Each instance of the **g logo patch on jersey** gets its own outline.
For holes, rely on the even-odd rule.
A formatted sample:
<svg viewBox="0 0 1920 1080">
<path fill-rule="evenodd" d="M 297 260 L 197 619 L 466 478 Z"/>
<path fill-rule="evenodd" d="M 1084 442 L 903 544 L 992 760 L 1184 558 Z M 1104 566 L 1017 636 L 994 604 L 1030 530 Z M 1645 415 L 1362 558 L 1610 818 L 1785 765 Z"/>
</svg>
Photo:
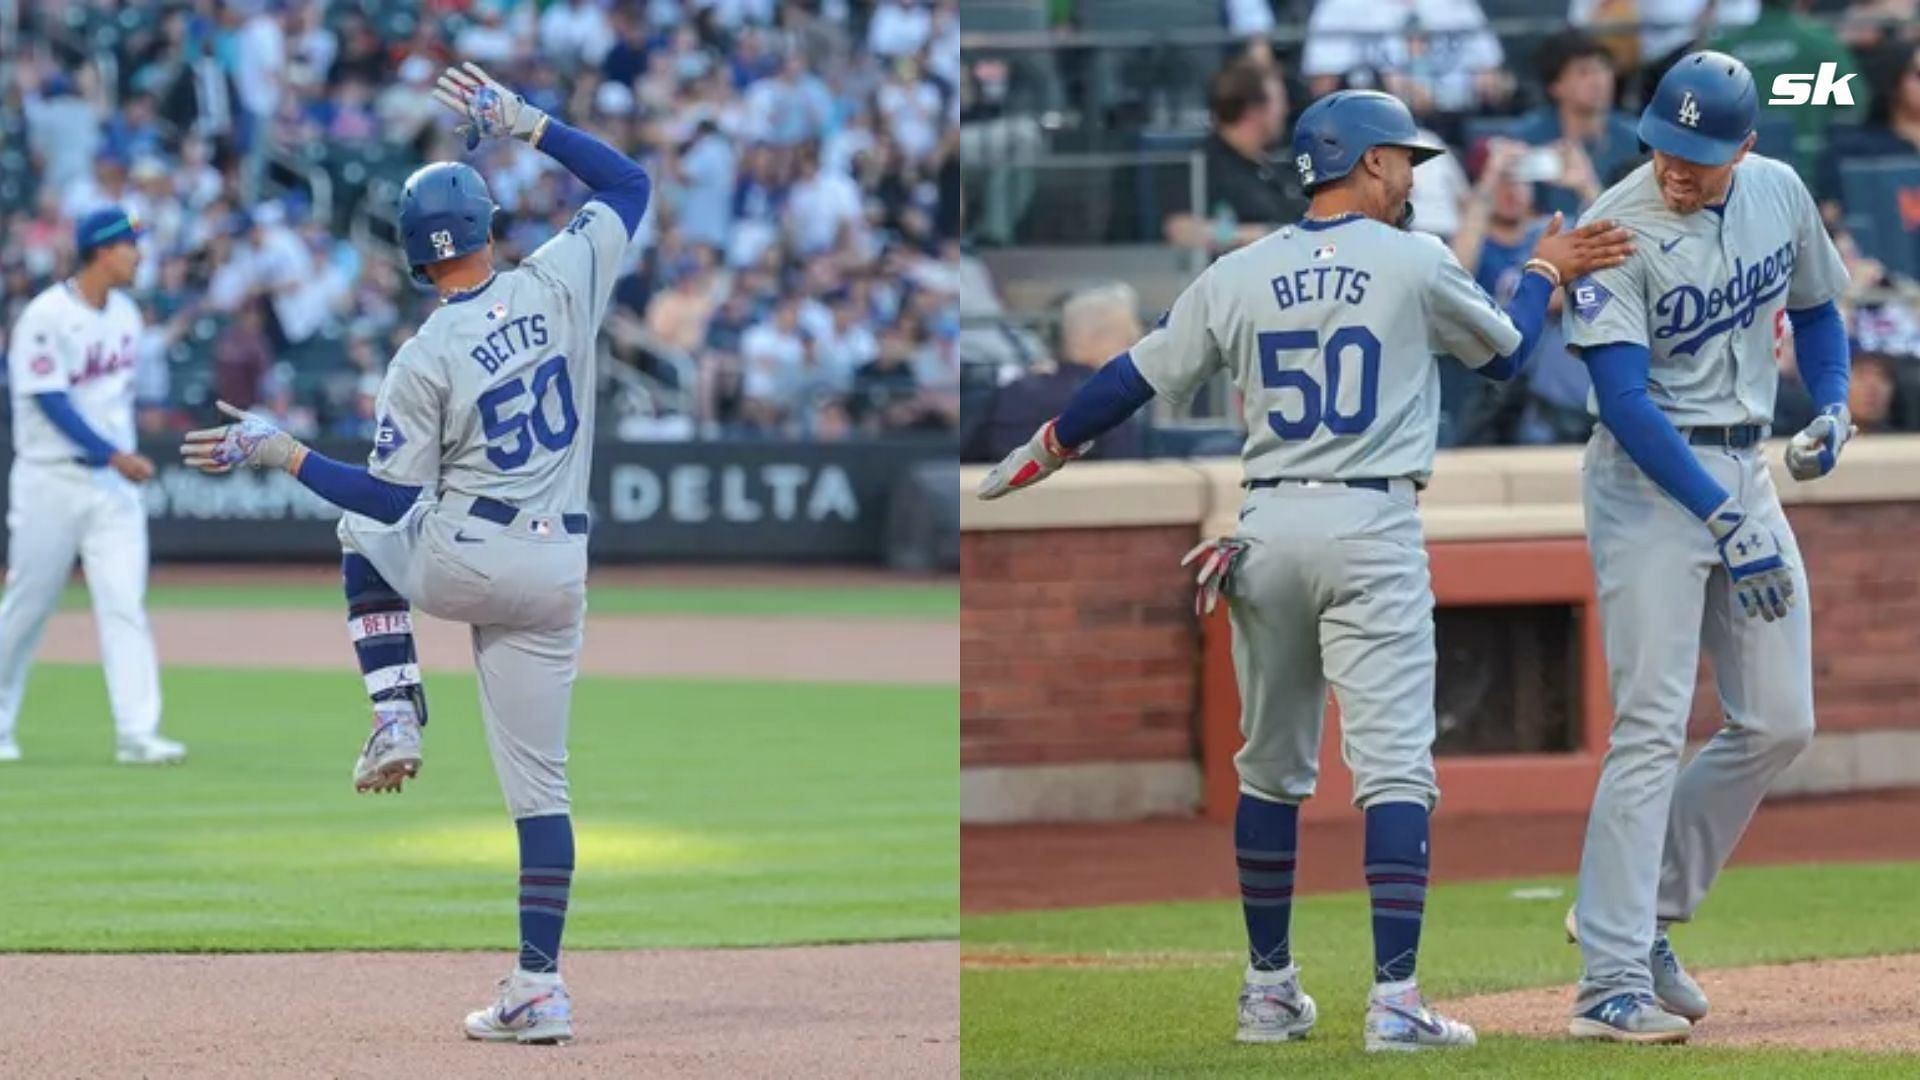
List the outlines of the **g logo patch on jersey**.
<svg viewBox="0 0 1920 1080">
<path fill-rule="evenodd" d="M 1598 283 L 1590 279 L 1579 279 L 1571 287 L 1571 295 L 1576 316 L 1585 322 L 1592 323 L 1612 298 L 1610 291 Z"/>
<path fill-rule="evenodd" d="M 400 449 L 407 441 L 390 417 L 384 416 L 379 420 L 374 437 L 374 454 L 377 459 L 384 460 Z"/>
<path fill-rule="evenodd" d="M 433 245 L 438 259 L 444 260 L 456 257 L 455 246 L 450 231 L 442 230 L 430 233 L 430 241 Z"/>
</svg>

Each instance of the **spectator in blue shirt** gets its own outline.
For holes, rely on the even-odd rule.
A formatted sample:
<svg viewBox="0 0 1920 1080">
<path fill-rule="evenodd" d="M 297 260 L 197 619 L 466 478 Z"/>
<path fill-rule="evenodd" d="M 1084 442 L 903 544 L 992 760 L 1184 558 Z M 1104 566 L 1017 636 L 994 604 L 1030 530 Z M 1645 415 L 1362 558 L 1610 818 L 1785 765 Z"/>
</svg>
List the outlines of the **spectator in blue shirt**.
<svg viewBox="0 0 1920 1080">
<path fill-rule="evenodd" d="M 1512 137 L 1533 146 L 1560 146 L 1563 163 L 1560 178 L 1539 183 L 1536 189 L 1536 209 L 1546 214 L 1561 210 L 1571 223 L 1579 209 L 1599 195 L 1599 180 L 1640 154 L 1636 128 L 1630 118 L 1614 110 L 1615 75 L 1610 54 L 1596 39 L 1581 30 L 1571 29 L 1547 38 L 1535 52 L 1536 71 L 1550 101 L 1521 118 L 1512 131 Z"/>
</svg>

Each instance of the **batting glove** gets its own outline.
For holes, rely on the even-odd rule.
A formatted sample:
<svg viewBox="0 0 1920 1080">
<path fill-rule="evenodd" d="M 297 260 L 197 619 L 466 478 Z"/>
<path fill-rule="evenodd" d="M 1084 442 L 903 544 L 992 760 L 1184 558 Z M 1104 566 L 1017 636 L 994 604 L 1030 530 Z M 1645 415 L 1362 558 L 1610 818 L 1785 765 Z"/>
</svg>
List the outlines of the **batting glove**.
<svg viewBox="0 0 1920 1080">
<path fill-rule="evenodd" d="M 1030 440 L 1010 453 L 983 478 L 976 490 L 976 497 L 983 500 L 996 499 L 1011 491 L 1029 487 L 1059 470 L 1066 462 L 1082 456 L 1093 446 L 1092 442 L 1070 448 L 1062 446 L 1055 435 L 1055 421 L 1050 420 L 1038 430 Z"/>
<path fill-rule="evenodd" d="M 1195 612 L 1198 617 L 1213 613 L 1221 595 L 1228 589 L 1230 577 L 1249 545 L 1247 541 L 1236 538 L 1215 538 L 1204 541 L 1188 552 L 1180 564 L 1185 567 L 1199 559 L 1199 567 L 1196 574 Z"/>
<path fill-rule="evenodd" d="M 1749 617 L 1757 615 L 1770 622 L 1784 617 L 1794 602 L 1794 587 L 1791 569 L 1785 562 L 1776 538 L 1771 532 L 1747 516 L 1730 497 L 1710 518 L 1709 526 L 1742 608 Z"/>
<path fill-rule="evenodd" d="M 547 114 L 525 102 L 524 98 L 497 81 L 477 65 L 469 62 L 458 68 L 448 67 L 439 78 L 432 96 L 466 120 L 456 130 L 465 136 L 467 150 L 472 151 L 483 138 L 516 137 L 536 146 L 550 119 Z"/>
<path fill-rule="evenodd" d="M 1857 434 L 1857 428 L 1851 421 L 1850 412 L 1843 403 L 1826 408 L 1801 431 L 1791 438 L 1785 456 L 1787 468 L 1796 481 L 1808 481 L 1824 476 L 1834 469 L 1844 445 Z"/>
<path fill-rule="evenodd" d="M 240 465 L 262 469 L 273 468 L 286 469 L 307 450 L 303 444 L 262 417 L 238 409 L 223 401 L 217 401 L 217 409 L 237 422 L 187 433 L 180 452 L 186 465 L 211 474 L 225 473 Z"/>
</svg>

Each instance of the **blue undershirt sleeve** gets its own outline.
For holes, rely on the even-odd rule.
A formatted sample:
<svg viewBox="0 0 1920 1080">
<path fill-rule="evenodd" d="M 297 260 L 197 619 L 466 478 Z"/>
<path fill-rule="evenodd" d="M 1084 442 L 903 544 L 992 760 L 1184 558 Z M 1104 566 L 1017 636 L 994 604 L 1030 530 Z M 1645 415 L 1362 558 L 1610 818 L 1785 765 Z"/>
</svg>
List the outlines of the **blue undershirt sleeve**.
<svg viewBox="0 0 1920 1080">
<path fill-rule="evenodd" d="M 1584 348 L 1583 355 L 1591 375 L 1601 421 L 1640 469 L 1667 494 L 1704 522 L 1730 496 L 1698 462 L 1687 443 L 1647 393 L 1651 354 L 1645 346 L 1620 342 Z"/>
<path fill-rule="evenodd" d="M 592 190 L 593 197 L 611 207 L 620 217 L 630 237 L 645 214 L 651 194 L 651 181 L 645 170 L 615 148 L 554 118 L 550 118 L 537 147 L 571 172 Z"/>
<path fill-rule="evenodd" d="M 1489 362 L 1475 370 L 1477 374 L 1494 381 L 1508 381 L 1524 371 L 1543 329 L 1554 288 L 1550 280 L 1540 273 L 1527 272 L 1504 310 L 1522 335 L 1520 344 L 1509 354 L 1495 356 Z"/>
<path fill-rule="evenodd" d="M 1811 308 L 1787 312 L 1792 323 L 1796 365 L 1817 409 L 1823 411 L 1847 403 L 1850 378 L 1850 354 L 1845 325 L 1832 300 Z"/>
<path fill-rule="evenodd" d="M 1055 434 L 1062 446 L 1074 447 L 1088 442 L 1123 422 L 1155 396 L 1155 392 L 1139 372 L 1129 353 L 1123 353 L 1102 367 L 1080 387 L 1056 421 Z"/>
<path fill-rule="evenodd" d="M 77 446 L 89 465 L 104 466 L 118 449 L 92 428 L 73 406 L 68 394 L 63 391 L 50 391 L 33 395 L 33 400 L 50 423 Z"/>
<path fill-rule="evenodd" d="M 396 484 L 372 475 L 364 468 L 346 464 L 309 450 L 300 465 L 297 477 L 301 483 L 335 506 L 389 524 L 397 523 L 420 496 L 421 487 Z"/>
</svg>

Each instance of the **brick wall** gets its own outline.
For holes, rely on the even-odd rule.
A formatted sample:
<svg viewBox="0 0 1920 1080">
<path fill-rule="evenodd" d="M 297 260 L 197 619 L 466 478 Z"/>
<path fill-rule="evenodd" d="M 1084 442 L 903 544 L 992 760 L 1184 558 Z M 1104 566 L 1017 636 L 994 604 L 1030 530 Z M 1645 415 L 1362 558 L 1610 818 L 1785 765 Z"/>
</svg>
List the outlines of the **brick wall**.
<svg viewBox="0 0 1920 1080">
<path fill-rule="evenodd" d="M 1858 504 L 1800 504 L 1788 508 L 1788 515 L 1807 566 L 1813 595 L 1816 720 L 1819 731 L 1848 732 L 1920 727 L 1920 618 L 1920 503 L 1886 502 Z M 1709 665 L 1704 659 L 1689 732 L 1694 739 L 1707 737 L 1720 725 L 1721 716 Z"/>
<path fill-rule="evenodd" d="M 962 533 L 961 542 L 961 750 L 963 767 L 1193 759 L 1197 758 L 1198 644 L 1188 573 L 1178 562 L 1195 542 L 1195 528 L 1188 526 Z"/>
<path fill-rule="evenodd" d="M 1193 525 L 1096 529 L 970 531 L 962 533 L 962 766 L 1197 760 L 1198 644 L 1189 573 L 1177 563 L 1197 538 Z M 1798 504 L 1788 510 L 1813 580 L 1817 717 L 1821 730 L 1831 732 L 1920 727 L 1920 545 L 1920 503 L 1882 502 L 1842 505 Z M 1690 729 L 1696 739 L 1711 733 L 1720 718 L 1705 670 Z"/>
</svg>

